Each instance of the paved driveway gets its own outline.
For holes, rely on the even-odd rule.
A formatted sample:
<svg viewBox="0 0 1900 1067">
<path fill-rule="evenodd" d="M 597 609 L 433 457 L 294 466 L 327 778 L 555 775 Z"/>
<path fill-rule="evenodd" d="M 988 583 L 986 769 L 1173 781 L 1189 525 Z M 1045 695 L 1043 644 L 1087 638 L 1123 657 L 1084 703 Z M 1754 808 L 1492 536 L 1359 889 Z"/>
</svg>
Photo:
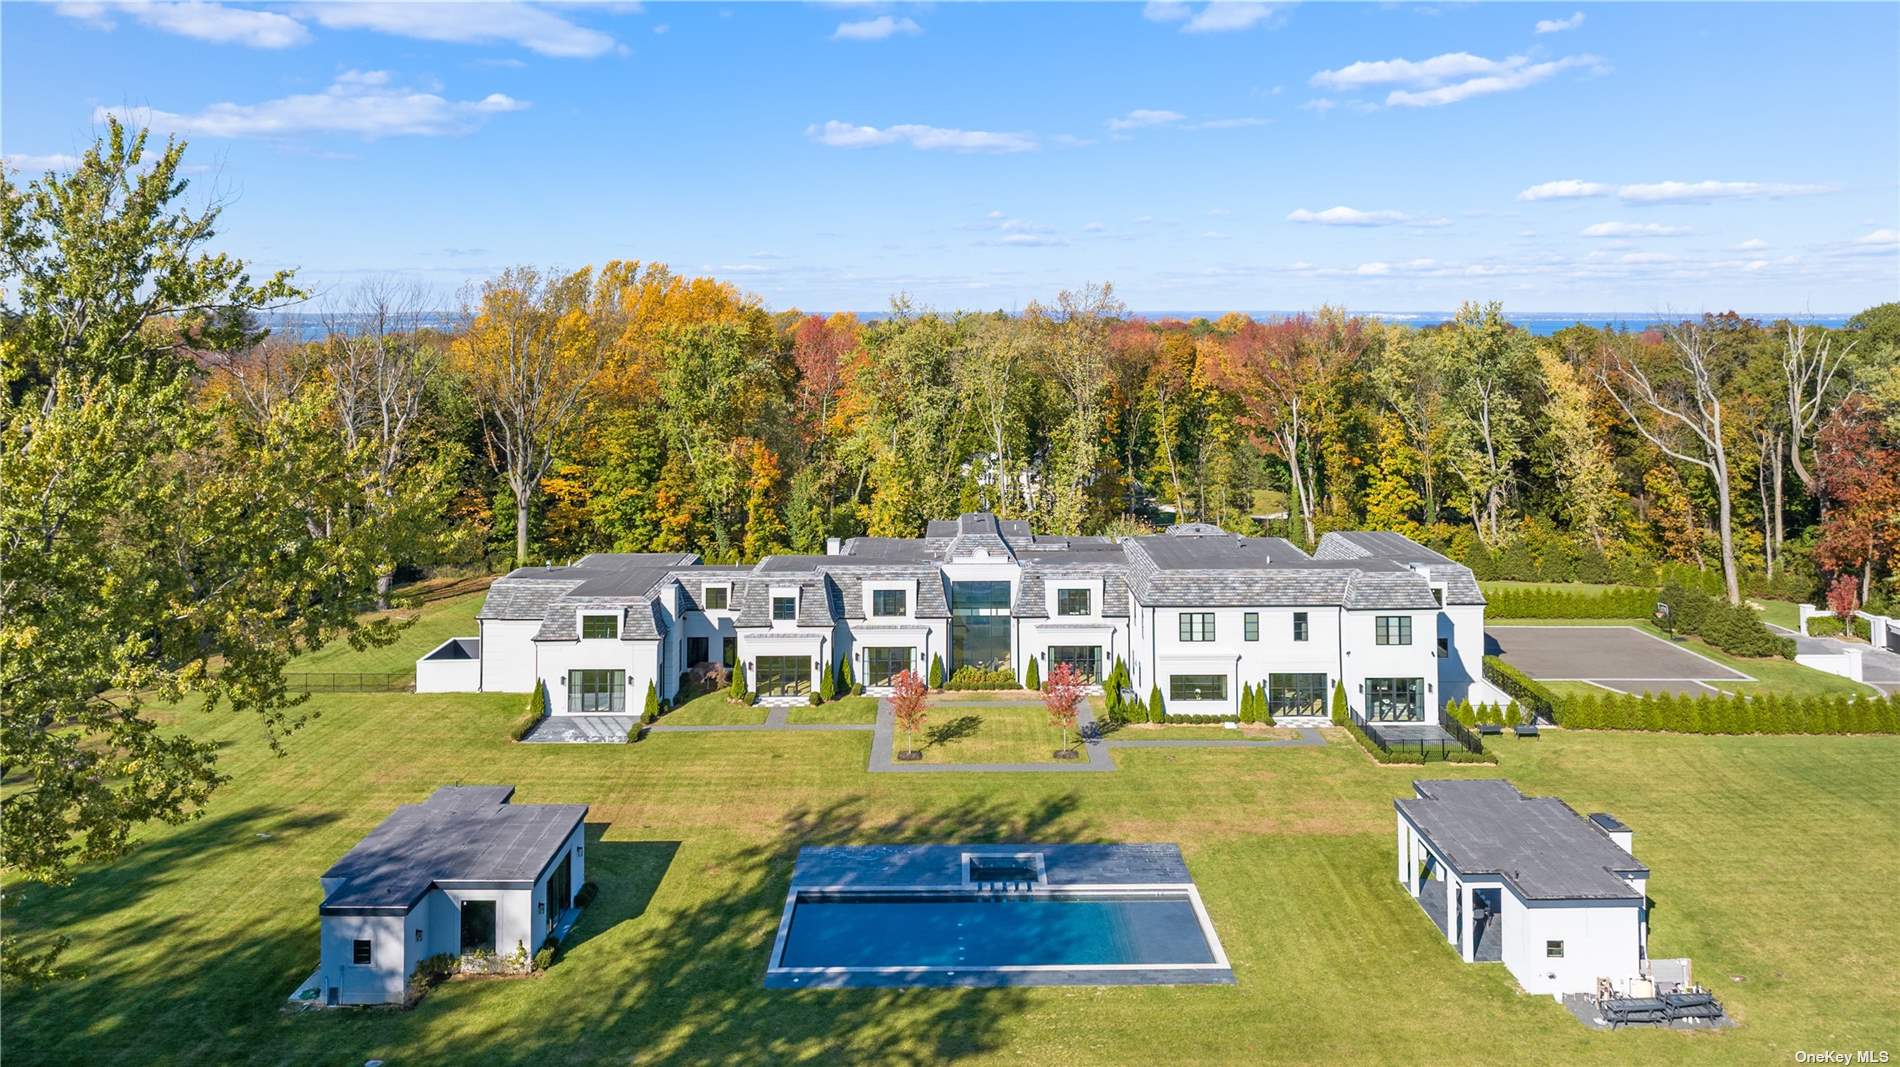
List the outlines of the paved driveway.
<svg viewBox="0 0 1900 1067">
<path fill-rule="evenodd" d="M 1746 681 L 1751 677 L 1640 629 L 1624 626 L 1493 626 L 1486 627 L 1486 651 L 1537 679 L 1583 681 L 1626 692 L 1686 693 L 1706 695 L 1718 691 L 1709 681 Z"/>
</svg>

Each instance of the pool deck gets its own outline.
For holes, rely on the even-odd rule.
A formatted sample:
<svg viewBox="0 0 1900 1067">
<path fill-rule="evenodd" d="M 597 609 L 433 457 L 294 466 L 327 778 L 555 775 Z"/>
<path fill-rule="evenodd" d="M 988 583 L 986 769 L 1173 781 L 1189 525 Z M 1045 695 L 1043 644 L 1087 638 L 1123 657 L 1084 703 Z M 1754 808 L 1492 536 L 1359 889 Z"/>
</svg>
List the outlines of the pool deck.
<svg viewBox="0 0 1900 1067">
<path fill-rule="evenodd" d="M 1175 844 L 993 844 L 806 846 L 799 851 L 763 984 L 769 988 L 917 987 L 1001 987 L 1057 985 L 1234 984 L 1234 975 L 1179 849 Z M 1161 892 L 1190 899 L 1215 960 L 1214 964 L 992 967 L 988 968 L 910 967 L 791 968 L 778 966 L 800 894 L 890 891 L 968 893 L 974 889 L 965 876 L 968 857 L 1018 858 L 1027 855 L 1039 857 L 1041 879 L 1031 888 L 1014 890 L 1015 895 L 1031 896 L 1053 892 Z"/>
</svg>

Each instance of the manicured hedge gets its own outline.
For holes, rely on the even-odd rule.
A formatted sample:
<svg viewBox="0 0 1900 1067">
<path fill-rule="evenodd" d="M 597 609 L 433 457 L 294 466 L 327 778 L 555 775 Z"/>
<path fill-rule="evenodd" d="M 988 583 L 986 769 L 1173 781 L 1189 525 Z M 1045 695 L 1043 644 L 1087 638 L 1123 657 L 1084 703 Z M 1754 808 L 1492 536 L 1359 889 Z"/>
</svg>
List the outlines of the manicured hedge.
<svg viewBox="0 0 1900 1067">
<path fill-rule="evenodd" d="M 1875 697 L 1817 696 L 1793 697 L 1774 695 L 1751 697 L 1731 693 L 1718 697 L 1657 694 L 1617 694 L 1607 693 L 1565 699 L 1562 722 L 1570 728 L 1716 734 L 1900 734 L 1900 696 Z"/>
<path fill-rule="evenodd" d="M 1655 589 L 1616 587 L 1598 593 L 1576 590 L 1502 589 L 1486 592 L 1486 618 L 1492 619 L 1647 619 L 1653 616 L 1659 592 Z"/>
<path fill-rule="evenodd" d="M 1691 588 L 1673 583 L 1664 586 L 1659 600 L 1670 609 L 1660 622 L 1664 629 L 1674 633 L 1698 635 L 1718 649 L 1733 655 L 1760 657 L 1780 656 L 1792 659 L 1795 653 L 1795 639 L 1780 637 L 1769 631 L 1756 613 L 1745 605 L 1732 605 Z"/>
<path fill-rule="evenodd" d="M 1012 671 L 1006 668 L 988 669 L 971 666 L 964 666 L 957 669 L 946 682 L 937 688 L 948 690 L 1007 690 L 1020 689 L 1021 685 Z"/>
<path fill-rule="evenodd" d="M 1551 690 L 1494 655 L 1483 658 L 1483 672 L 1485 679 L 1506 693 L 1537 717 L 1552 722 L 1561 722 L 1559 715 L 1560 700 Z"/>
</svg>

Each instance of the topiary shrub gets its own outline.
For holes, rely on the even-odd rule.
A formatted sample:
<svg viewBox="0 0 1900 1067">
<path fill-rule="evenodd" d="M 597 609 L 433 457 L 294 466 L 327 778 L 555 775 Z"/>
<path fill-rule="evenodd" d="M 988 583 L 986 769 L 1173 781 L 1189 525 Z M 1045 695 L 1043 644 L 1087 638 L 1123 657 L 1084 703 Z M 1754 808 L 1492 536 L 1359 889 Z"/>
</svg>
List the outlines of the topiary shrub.
<svg viewBox="0 0 1900 1067">
<path fill-rule="evenodd" d="M 1254 720 L 1254 696 L 1252 683 L 1243 683 L 1243 688 L 1239 699 L 1238 714 L 1239 721 L 1244 724 L 1251 724 Z"/>
<path fill-rule="evenodd" d="M 511 738 L 518 742 L 524 740 L 547 714 L 547 695 L 544 682 L 537 681 L 536 687 L 510 731 Z"/>
<path fill-rule="evenodd" d="M 850 658 L 848 656 L 840 662 L 837 683 L 838 690 L 842 692 L 850 692 L 854 693 L 861 692 L 855 681 Z"/>
<path fill-rule="evenodd" d="M 985 668 L 967 665 L 957 669 L 947 682 L 935 688 L 945 690 L 1012 690 L 1020 688 L 1020 684 L 1011 670 L 1007 668 Z"/>
<path fill-rule="evenodd" d="M 1152 686 L 1148 704 L 1148 722 L 1163 723 L 1167 721 L 1166 709 L 1161 691 L 1156 683 Z"/>
<path fill-rule="evenodd" d="M 660 700 L 654 683 L 649 682 L 641 718 L 642 724 L 651 724 L 656 721 L 661 712 Z"/>
<path fill-rule="evenodd" d="M 731 679 L 727 689 L 728 700 L 736 701 L 749 702 L 745 678 L 745 670 L 742 663 L 733 668 Z"/>
<path fill-rule="evenodd" d="M 1333 724 L 1343 726 L 1349 724 L 1350 720 L 1349 707 L 1346 693 L 1343 686 L 1343 682 L 1336 682 L 1331 709 L 1331 719 Z"/>
<path fill-rule="evenodd" d="M 808 704 L 812 706 L 820 706 L 825 703 L 825 699 L 820 691 L 814 690 L 808 694 Z"/>
<path fill-rule="evenodd" d="M 1041 681 L 1039 671 L 1038 657 L 1031 655 L 1028 660 L 1028 665 L 1024 675 L 1023 687 L 1028 690 L 1035 691 L 1041 689 Z"/>
<path fill-rule="evenodd" d="M 944 668 L 940 654 L 933 653 L 927 680 L 929 688 L 942 690 L 944 682 Z"/>
<path fill-rule="evenodd" d="M 822 671 L 818 694 L 822 698 L 820 702 L 836 699 L 837 690 L 832 665 L 828 662 Z"/>
<path fill-rule="evenodd" d="M 544 971 L 553 965 L 558 957 L 561 947 L 559 939 L 550 935 L 533 957 L 533 968 L 538 971 Z"/>
</svg>

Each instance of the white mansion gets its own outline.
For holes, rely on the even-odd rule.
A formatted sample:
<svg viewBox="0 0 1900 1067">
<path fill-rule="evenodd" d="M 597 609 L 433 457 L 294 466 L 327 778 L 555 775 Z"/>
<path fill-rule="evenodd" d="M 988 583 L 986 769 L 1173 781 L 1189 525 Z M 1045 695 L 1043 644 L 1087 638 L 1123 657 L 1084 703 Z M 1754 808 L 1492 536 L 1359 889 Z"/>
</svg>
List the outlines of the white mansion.
<svg viewBox="0 0 1900 1067">
<path fill-rule="evenodd" d="M 567 567 L 521 568 L 494 582 L 478 615 L 480 637 L 451 639 L 418 662 L 418 690 L 529 692 L 541 681 L 554 714 L 637 714 L 651 683 L 668 700 L 692 667 L 721 662 L 745 671 L 746 685 L 764 700 L 805 699 L 826 666 L 850 662 L 852 677 L 875 692 L 901 669 L 924 671 L 940 656 L 947 676 L 960 666 L 1008 667 L 1021 679 L 1033 657 L 1043 678 L 1062 661 L 1099 680 L 1118 656 L 1126 662 L 1138 697 L 1159 686 L 1170 714 L 1235 714 L 1243 685 L 1265 686 L 1275 718 L 1324 717 L 1334 684 L 1342 682 L 1352 707 L 1370 719 L 1436 722 L 1446 700 L 1499 700 L 1482 678 L 1484 600 L 1469 569 L 1402 536 L 1385 532 L 1328 533 L 1311 557 L 1285 539 L 1240 537 L 1203 523 L 1174 526 L 1162 535 L 1118 538 L 1033 535 L 1026 522 L 977 513 L 929 523 L 924 538 L 834 538 L 823 556 L 771 556 L 751 566 L 707 566 L 691 553 L 592 554 Z"/>
</svg>

